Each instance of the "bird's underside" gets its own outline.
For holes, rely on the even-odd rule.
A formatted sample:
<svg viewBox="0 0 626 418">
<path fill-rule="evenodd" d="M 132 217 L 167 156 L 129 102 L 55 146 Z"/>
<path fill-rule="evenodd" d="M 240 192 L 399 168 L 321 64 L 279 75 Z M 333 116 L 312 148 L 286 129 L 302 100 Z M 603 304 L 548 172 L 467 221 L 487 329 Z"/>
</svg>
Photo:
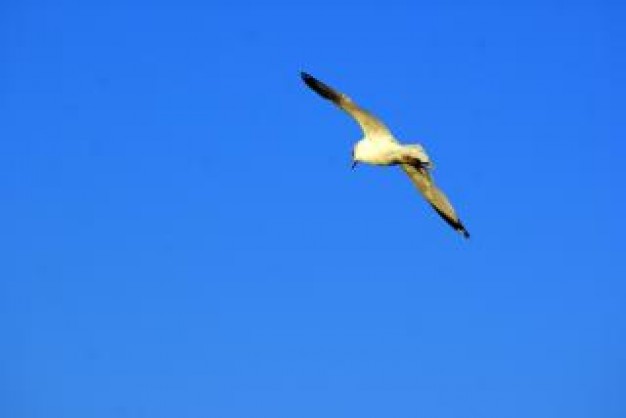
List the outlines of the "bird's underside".
<svg viewBox="0 0 626 418">
<path fill-rule="evenodd" d="M 432 164 L 422 147 L 418 145 L 401 145 L 386 126 L 377 118 L 354 103 L 348 96 L 335 90 L 308 74 L 303 72 L 301 75 L 304 82 L 313 90 L 325 99 L 330 100 L 356 120 L 364 133 L 364 139 L 355 144 L 355 151 L 364 156 L 360 161 L 382 165 L 400 165 L 403 170 L 432 207 L 450 226 L 462 234 L 467 239 L 469 235 L 445 194 L 436 186 L 430 172 Z M 383 157 L 382 152 L 396 152 L 395 157 Z"/>
</svg>

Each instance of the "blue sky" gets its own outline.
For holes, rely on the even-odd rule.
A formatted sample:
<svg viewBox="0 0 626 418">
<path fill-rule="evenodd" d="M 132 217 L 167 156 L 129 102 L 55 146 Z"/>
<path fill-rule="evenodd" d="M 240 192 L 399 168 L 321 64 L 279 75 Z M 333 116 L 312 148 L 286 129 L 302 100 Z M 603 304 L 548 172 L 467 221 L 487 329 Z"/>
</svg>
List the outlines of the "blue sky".
<svg viewBox="0 0 626 418">
<path fill-rule="evenodd" d="M 606 1 L 535 1 L 277 2 L 111 1 L 104 3 L 61 1 L 5 1 L 0 8 L 0 190 L 4 193 L 0 210 L 0 329 L 0 415 L 4 417 L 221 417 L 594 417 L 626 417 L 626 316 L 624 120 L 626 84 L 624 5 Z M 352 142 L 360 138 L 359 128 L 345 115 L 307 89 L 298 77 L 303 69 L 343 91 L 384 119 L 401 140 L 423 143 L 436 163 L 435 177 L 455 205 L 473 238 L 466 242 L 439 219 L 396 168 L 349 167 Z"/>
</svg>

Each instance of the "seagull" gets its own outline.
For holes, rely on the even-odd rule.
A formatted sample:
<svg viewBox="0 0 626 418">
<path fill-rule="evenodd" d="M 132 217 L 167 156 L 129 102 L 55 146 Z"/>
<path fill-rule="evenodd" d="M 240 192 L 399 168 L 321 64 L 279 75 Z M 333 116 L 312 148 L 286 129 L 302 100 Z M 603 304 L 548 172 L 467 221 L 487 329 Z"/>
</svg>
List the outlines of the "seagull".
<svg viewBox="0 0 626 418">
<path fill-rule="evenodd" d="M 470 236 L 445 194 L 436 186 L 430 172 L 433 168 L 433 164 L 423 147 L 418 144 L 401 144 L 393 135 L 384 123 L 367 111 L 361 108 L 346 95 L 337 91 L 305 72 L 301 72 L 301 76 L 305 84 L 322 97 L 331 101 L 355 119 L 362 129 L 364 137 L 354 145 L 352 155 L 352 168 L 354 169 L 359 162 L 381 166 L 388 166 L 399 165 L 412 181 L 435 211 L 453 228 L 466 238 Z"/>
</svg>

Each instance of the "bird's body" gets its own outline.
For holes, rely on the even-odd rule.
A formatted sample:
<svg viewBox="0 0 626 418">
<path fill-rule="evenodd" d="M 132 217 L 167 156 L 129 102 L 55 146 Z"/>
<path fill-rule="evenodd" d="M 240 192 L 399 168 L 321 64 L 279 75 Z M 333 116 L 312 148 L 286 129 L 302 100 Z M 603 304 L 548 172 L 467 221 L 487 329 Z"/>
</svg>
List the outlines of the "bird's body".
<svg viewBox="0 0 626 418">
<path fill-rule="evenodd" d="M 403 145 L 396 141 L 376 141 L 365 136 L 354 145 L 354 160 L 360 162 L 376 165 L 388 166 L 389 165 L 396 165 L 404 163 L 420 163 L 427 166 L 431 164 L 430 160 L 422 146 L 418 144 L 407 145 Z"/>
<path fill-rule="evenodd" d="M 358 162 L 381 166 L 400 165 L 437 213 L 451 226 L 465 237 L 469 239 L 469 234 L 461 222 L 444 193 L 436 187 L 430 173 L 433 165 L 421 144 L 401 144 L 386 126 L 374 116 L 358 106 L 347 96 L 338 92 L 306 73 L 302 73 L 303 80 L 310 88 L 323 97 L 334 102 L 338 106 L 352 116 L 359 124 L 364 133 L 364 137 L 355 144 L 353 150 L 353 167 Z"/>
<path fill-rule="evenodd" d="M 353 159 L 356 161 L 362 162 L 374 165 L 380 165 L 384 166 L 398 164 L 402 156 L 403 149 L 398 143 L 389 141 L 372 141 L 365 137 L 357 142 L 354 147 L 354 152 Z"/>
</svg>

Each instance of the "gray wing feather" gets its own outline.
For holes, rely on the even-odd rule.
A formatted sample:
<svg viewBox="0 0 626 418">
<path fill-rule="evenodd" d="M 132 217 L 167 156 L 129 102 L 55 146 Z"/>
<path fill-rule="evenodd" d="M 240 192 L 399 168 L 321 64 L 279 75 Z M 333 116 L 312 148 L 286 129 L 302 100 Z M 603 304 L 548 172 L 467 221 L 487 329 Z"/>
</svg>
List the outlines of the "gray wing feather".
<svg viewBox="0 0 626 418">
<path fill-rule="evenodd" d="M 367 138 L 373 140 L 384 140 L 396 142 L 388 127 L 376 117 L 367 111 L 361 108 L 346 95 L 337 91 L 308 74 L 302 71 L 301 75 L 303 80 L 307 86 L 324 98 L 330 100 L 356 120 Z"/>
<path fill-rule="evenodd" d="M 401 164 L 402 168 L 425 198 L 433 208 L 449 225 L 462 234 L 465 238 L 469 238 L 469 233 L 465 228 L 447 197 L 435 184 L 427 169 L 422 167 L 419 168 L 408 164 Z"/>
</svg>

